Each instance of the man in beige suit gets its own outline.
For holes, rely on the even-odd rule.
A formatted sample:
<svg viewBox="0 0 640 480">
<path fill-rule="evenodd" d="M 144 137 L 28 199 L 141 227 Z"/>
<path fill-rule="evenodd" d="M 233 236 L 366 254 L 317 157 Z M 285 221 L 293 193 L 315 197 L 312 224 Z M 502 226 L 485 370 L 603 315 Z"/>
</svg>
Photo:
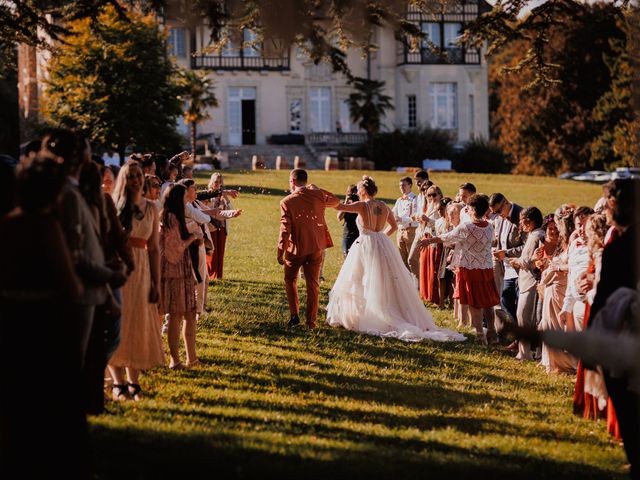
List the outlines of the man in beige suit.
<svg viewBox="0 0 640 480">
<path fill-rule="evenodd" d="M 340 200 L 332 194 L 311 184 L 307 185 L 307 171 L 300 169 L 296 169 L 291 172 L 289 180 L 291 193 L 280 202 L 281 216 L 277 258 L 279 263 L 284 266 L 285 287 L 291 315 L 288 325 L 293 326 L 299 324 L 299 301 L 297 287 L 298 272 L 302 266 L 307 288 L 306 324 L 310 328 L 315 328 L 317 324 L 317 316 L 319 297 L 319 278 L 323 251 L 333 245 L 324 216 L 326 208 L 336 207 Z"/>
</svg>

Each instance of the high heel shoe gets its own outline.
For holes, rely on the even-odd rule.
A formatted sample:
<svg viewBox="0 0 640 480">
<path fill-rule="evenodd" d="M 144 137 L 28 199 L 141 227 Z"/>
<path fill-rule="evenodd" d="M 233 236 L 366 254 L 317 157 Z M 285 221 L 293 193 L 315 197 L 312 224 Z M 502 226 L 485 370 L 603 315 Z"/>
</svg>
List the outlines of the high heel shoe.
<svg viewBox="0 0 640 480">
<path fill-rule="evenodd" d="M 139 384 L 133 383 L 128 383 L 128 392 L 131 398 L 135 401 L 139 401 L 143 398 L 142 394 L 142 390 Z"/>
<path fill-rule="evenodd" d="M 129 392 L 127 384 L 113 384 L 112 389 L 112 399 L 115 401 L 125 401 L 129 399 Z"/>
</svg>

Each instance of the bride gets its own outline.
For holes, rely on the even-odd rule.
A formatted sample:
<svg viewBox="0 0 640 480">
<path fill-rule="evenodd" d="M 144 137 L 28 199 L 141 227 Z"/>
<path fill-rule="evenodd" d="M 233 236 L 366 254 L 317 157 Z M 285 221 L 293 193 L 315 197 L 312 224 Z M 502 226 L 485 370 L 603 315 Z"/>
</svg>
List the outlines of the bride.
<svg viewBox="0 0 640 480">
<path fill-rule="evenodd" d="M 395 219 L 387 204 L 375 199 L 377 187 L 371 177 L 365 176 L 358 184 L 359 202 L 339 205 L 338 211 L 358 213 L 357 224 L 361 235 L 353 244 L 331 291 L 327 308 L 327 322 L 332 326 L 341 326 L 347 329 L 378 336 L 398 338 L 407 341 L 419 341 L 425 339 L 440 341 L 464 341 L 466 337 L 456 332 L 436 327 L 431 315 L 418 296 L 414 283 L 396 247 L 388 237 L 398 229 Z M 388 222 L 389 227 L 384 230 Z"/>
</svg>

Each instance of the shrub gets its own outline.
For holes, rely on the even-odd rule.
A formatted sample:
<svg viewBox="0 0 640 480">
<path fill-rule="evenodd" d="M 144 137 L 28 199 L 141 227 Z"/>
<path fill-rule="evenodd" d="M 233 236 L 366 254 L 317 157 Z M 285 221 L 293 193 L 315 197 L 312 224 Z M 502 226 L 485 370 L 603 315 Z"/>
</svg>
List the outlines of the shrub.
<svg viewBox="0 0 640 480">
<path fill-rule="evenodd" d="M 402 131 L 398 129 L 391 132 L 379 133 L 373 136 L 373 152 L 371 160 L 375 161 L 376 169 L 383 170 L 388 170 L 398 166 L 407 166 L 422 167 L 422 160 L 429 158 L 448 159 L 453 157 L 452 143 L 449 134 L 444 131 L 425 127 L 414 130 Z M 366 156 L 364 149 L 359 155 Z"/>
<path fill-rule="evenodd" d="M 453 168 L 456 172 L 465 173 L 507 173 L 511 170 L 511 166 L 508 161 L 504 152 L 497 145 L 482 138 L 472 138 L 464 147 L 461 151 L 454 156 L 453 161 Z"/>
</svg>

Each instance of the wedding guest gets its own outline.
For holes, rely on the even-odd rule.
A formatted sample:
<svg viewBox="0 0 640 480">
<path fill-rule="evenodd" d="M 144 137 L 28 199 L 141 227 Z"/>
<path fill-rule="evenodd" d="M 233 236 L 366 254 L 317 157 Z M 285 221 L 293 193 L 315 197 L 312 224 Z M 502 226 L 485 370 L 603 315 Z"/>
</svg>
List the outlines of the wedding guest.
<svg viewBox="0 0 640 480">
<path fill-rule="evenodd" d="M 193 167 L 191 166 L 186 165 L 182 167 L 182 178 L 185 179 L 193 179 Z"/>
<path fill-rule="evenodd" d="M 444 300 L 448 298 L 451 306 L 453 303 L 453 284 L 454 274 L 451 270 L 447 268 L 449 264 L 449 258 L 451 251 L 450 247 L 444 246 L 437 269 L 437 273 L 439 285 L 440 298 L 439 307 L 444 309 Z M 451 198 L 446 197 L 441 200 L 441 218 L 436 221 L 435 230 L 435 235 L 439 236 L 450 231 L 454 228 L 451 222 L 451 215 L 449 211 L 449 206 L 453 203 Z"/>
<path fill-rule="evenodd" d="M 60 217 L 66 241 L 75 262 L 75 268 L 83 284 L 84 292 L 74 304 L 74 318 L 76 322 L 76 332 L 79 343 L 80 363 L 84 369 L 86 354 L 94 324 L 95 306 L 104 304 L 107 298 L 107 283 L 122 285 L 127 278 L 122 270 L 114 270 L 105 265 L 104 253 L 93 214 L 78 189 L 80 172 L 83 165 L 89 161 L 92 152 L 88 143 L 81 135 L 71 131 L 62 129 L 53 129 L 46 133 L 43 139 L 41 155 L 62 164 L 67 178 L 63 187 L 60 205 Z"/>
<path fill-rule="evenodd" d="M 536 318 L 537 286 L 539 279 L 539 274 L 535 265 L 535 251 L 544 240 L 544 233 L 542 229 L 543 217 L 539 209 L 535 207 L 529 207 L 522 210 L 520 217 L 520 226 L 522 231 L 528 235 L 522 251 L 520 257 L 509 259 L 509 264 L 513 267 L 518 269 L 518 283 L 519 293 L 516 317 L 519 326 L 536 326 Z M 530 343 L 521 341 L 518 345 L 518 352 L 516 359 L 523 361 L 528 360 L 533 360 Z"/>
<path fill-rule="evenodd" d="M 160 197 L 160 191 L 162 186 L 162 182 L 160 178 L 156 175 L 146 174 L 144 180 L 143 195 L 146 199 L 152 202 L 156 207 L 159 212 L 162 208 Z"/>
<path fill-rule="evenodd" d="M 537 249 L 535 257 L 535 265 L 541 272 L 540 284 L 543 290 L 542 299 L 542 318 L 540 328 L 544 330 L 565 330 L 560 321 L 560 313 L 567 285 L 567 262 L 566 258 L 568 235 L 562 239 L 556 221 L 559 217 L 557 213 L 546 217 L 542 228 L 545 232 L 544 243 Z M 549 373 L 570 373 L 576 370 L 577 363 L 576 358 L 564 351 L 551 349 L 543 343 L 541 363 Z"/>
<path fill-rule="evenodd" d="M 228 230 L 228 223 L 226 219 L 220 219 L 214 218 L 209 227 L 213 244 L 213 249 L 211 254 L 208 258 L 208 269 L 209 277 L 214 280 L 223 278 L 224 260 Z M 208 190 L 215 192 L 219 190 L 220 194 L 204 202 L 207 208 L 211 209 L 215 209 L 223 211 L 232 210 L 231 198 L 235 198 L 232 192 L 224 189 L 224 178 L 221 173 L 216 172 L 211 175 L 208 185 Z"/>
<path fill-rule="evenodd" d="M 632 329 L 633 319 L 628 317 L 614 318 L 598 314 L 605 306 L 609 298 L 621 287 L 636 289 L 638 284 L 640 268 L 640 256 L 638 250 L 639 241 L 637 232 L 638 224 L 638 206 L 640 202 L 640 181 L 636 179 L 618 179 L 608 183 L 605 190 L 607 201 L 606 209 L 611 209 L 611 219 L 620 236 L 604 247 L 602 255 L 602 266 L 597 289 L 590 313 L 592 320 L 588 326 L 589 330 L 596 329 L 611 334 L 620 334 L 624 332 L 638 332 L 638 328 Z M 627 456 L 631 464 L 631 477 L 639 477 L 640 457 L 640 394 L 631 382 L 628 372 L 609 367 L 603 369 L 605 384 L 614 407 Z M 594 366 L 591 361 L 589 367 Z"/>
<path fill-rule="evenodd" d="M 581 362 L 578 367 L 574 392 L 574 413 L 582 413 L 583 418 L 597 420 L 601 417 L 612 413 L 613 407 L 608 405 L 608 396 L 604 382 L 604 377 L 600 370 L 586 370 Z M 579 293 L 585 295 L 586 305 L 584 319 L 584 328 L 588 327 L 590 316 L 590 307 L 593 302 L 601 269 L 602 252 L 604 247 L 604 239 L 608 228 L 605 215 L 593 214 L 588 219 L 585 226 L 585 237 L 590 256 L 590 264 L 584 276 L 589 276 L 589 288 L 583 290 L 579 287 Z M 612 433 L 620 440 L 619 430 Z"/>
<path fill-rule="evenodd" d="M 450 232 L 438 237 L 427 238 L 421 241 L 422 246 L 427 246 L 432 243 L 443 243 L 449 245 L 455 244 L 460 253 L 454 297 L 460 300 L 461 305 L 468 305 L 472 324 L 476 331 L 476 341 L 482 344 L 493 343 L 498 339 L 492 322 L 488 322 L 486 338 L 483 329 L 483 309 L 493 307 L 498 304 L 499 298 L 493 277 L 493 267 L 491 249 L 494 234 L 493 225 L 484 219 L 489 207 L 487 198 L 481 195 L 474 194 L 468 200 L 468 206 L 472 221 L 467 223 L 462 223 Z"/>
<path fill-rule="evenodd" d="M 86 394 L 86 413 L 97 414 L 104 413 L 104 397 L 103 386 L 104 372 L 107 366 L 107 340 L 112 341 L 116 333 L 115 316 L 119 316 L 119 302 L 114 297 L 113 290 L 119 288 L 122 284 L 117 284 L 112 286 L 108 284 L 106 300 L 103 304 L 96 306 L 93 326 L 86 356 L 86 367 L 84 371 L 84 383 L 87 387 Z M 107 243 L 111 227 L 106 208 L 105 195 L 102 190 L 102 177 L 99 166 L 92 160 L 82 165 L 79 178 L 79 190 L 91 211 L 93 218 L 105 256 L 105 265 L 112 269 L 122 271 L 126 273 L 124 264 L 118 260 L 111 258 L 111 262 L 107 261 Z"/>
<path fill-rule="evenodd" d="M 420 253 L 421 255 L 420 241 L 423 239 L 425 230 L 427 226 L 421 219 L 423 214 L 426 214 L 428 204 L 426 196 L 427 191 L 432 184 L 429 179 L 428 172 L 421 170 L 414 174 L 414 181 L 418 189 L 415 206 L 416 210 L 412 220 L 418 222 L 418 227 L 416 228 L 414 240 L 409 253 L 407 262 L 411 273 L 415 283 L 416 289 L 419 290 L 420 264 Z"/>
<path fill-rule="evenodd" d="M 81 395 L 77 394 L 81 382 L 76 323 L 73 316 L 83 292 L 82 284 L 76 273 L 73 260 L 55 211 L 63 186 L 66 181 L 62 165 L 50 159 L 36 159 L 17 173 L 17 209 L 0 219 L 0 375 L 4 386 L 0 400 L 0 468 L 6 478 L 16 475 L 22 478 L 89 478 L 86 424 Z M 74 386 L 74 395 L 60 394 L 60 381 Z M 59 440 L 64 431 L 64 443 Z"/>
<path fill-rule="evenodd" d="M 574 219 L 575 231 L 568 250 L 568 279 L 567 288 L 561 314 L 562 321 L 567 324 L 569 330 L 582 330 L 586 305 L 584 295 L 580 294 L 578 290 L 578 281 L 587 270 L 590 263 L 590 257 L 585 235 L 585 227 L 587 219 L 593 214 L 593 210 L 589 207 L 583 206 L 575 210 L 574 215 Z"/>
<path fill-rule="evenodd" d="M 155 159 L 153 154 L 143 154 L 141 160 L 141 167 L 144 175 L 156 175 L 156 166 Z"/>
<path fill-rule="evenodd" d="M 352 245 L 359 236 L 359 231 L 356 223 L 357 213 L 354 213 L 342 211 L 338 211 L 337 216 L 338 220 L 344 222 L 343 227 L 342 250 L 345 259 Z M 359 201 L 359 198 L 357 194 L 357 186 L 354 183 L 347 188 L 345 196 L 345 204 L 350 204 Z"/>
<path fill-rule="evenodd" d="M 455 289 L 457 273 L 462 251 L 456 244 L 452 245 L 444 245 L 443 258 L 446 254 L 446 275 L 450 273 L 451 282 L 453 290 L 451 296 L 453 303 L 453 314 L 458 323 L 456 328 L 461 329 L 466 326 L 470 325 L 470 321 L 468 306 L 462 306 L 459 299 L 455 298 Z M 446 212 L 446 216 L 447 228 L 443 229 L 444 233 L 450 232 L 460 225 L 460 212 L 465 205 L 461 202 L 452 201 L 447 207 Z"/>
<path fill-rule="evenodd" d="M 398 247 L 404 263 L 409 268 L 408 258 L 410 250 L 413 244 L 418 222 L 412 219 L 417 211 L 416 195 L 411 191 L 413 183 L 411 177 L 406 176 L 400 180 L 400 191 L 402 195 L 397 199 L 392 211 L 398 225 L 398 229 L 396 237 Z M 358 214 L 339 212 L 338 215 L 349 215 L 353 216 L 353 223 Z M 356 188 L 353 184 L 351 187 Z"/>
<path fill-rule="evenodd" d="M 237 217 L 242 212 L 239 210 L 221 210 L 217 208 L 210 209 L 202 202 L 197 199 L 196 185 L 194 179 L 183 179 L 177 182 L 187 188 L 187 202 L 185 205 L 185 216 L 188 232 L 196 235 L 201 241 L 199 247 L 197 258 L 197 264 L 194 256 L 192 256 L 192 263 L 197 266 L 197 277 L 201 280 L 197 284 L 196 292 L 197 296 L 197 315 L 200 316 L 205 313 L 205 308 L 208 283 L 208 270 L 207 255 L 212 255 L 214 246 L 209 228 L 210 223 L 214 220 L 219 221 Z"/>
<path fill-rule="evenodd" d="M 28 143 L 24 146 L 25 147 L 20 149 L 19 164 L 22 169 L 28 166 L 36 159 L 41 147 L 41 140 L 39 139 L 28 141 Z"/>
<path fill-rule="evenodd" d="M 500 305 L 495 309 L 496 319 L 496 327 L 498 331 L 502 330 L 504 323 L 509 321 L 516 322 L 518 291 L 518 272 L 509 264 L 508 259 L 520 257 L 524 244 L 525 235 L 520 233 L 519 224 L 519 217 L 523 207 L 511 202 L 502 193 L 495 193 L 490 196 L 489 202 L 491 213 L 495 215 L 494 225 L 496 234 L 494 242 L 495 248 L 494 253 L 494 278 L 501 297 Z M 511 349 L 518 345 L 512 345 Z"/>
<path fill-rule="evenodd" d="M 105 166 L 101 168 L 102 176 L 102 181 L 101 183 L 102 191 L 110 196 L 112 194 L 115 183 L 115 175 L 113 169 L 109 166 Z"/>
<path fill-rule="evenodd" d="M 472 196 L 476 194 L 476 188 L 474 184 L 468 182 L 459 186 L 458 194 L 461 202 L 465 204 L 465 206 L 462 210 L 460 215 L 461 223 L 465 223 L 472 222 L 471 210 L 469 207 L 469 201 Z"/>
<path fill-rule="evenodd" d="M 161 329 L 156 306 L 159 296 L 160 279 L 158 234 L 159 228 L 158 213 L 153 203 L 142 196 L 144 177 L 139 162 L 129 162 L 121 170 L 114 190 L 113 197 L 121 224 L 128 237 L 128 244 L 132 249 L 135 267 L 122 289 L 121 342 L 110 360 L 109 369 L 114 382 L 112 389 L 113 399 L 118 401 L 130 398 L 137 401 L 143 398 L 139 377 L 141 372 L 164 364 L 164 356 Z"/>
<path fill-rule="evenodd" d="M 182 332 L 186 353 L 186 367 L 192 367 L 200 364 L 196 354 L 196 289 L 191 258 L 188 247 L 192 244 L 198 245 L 201 241 L 197 236 L 188 232 L 185 217 L 185 205 L 188 201 L 187 190 L 183 185 L 175 184 L 169 190 L 164 203 L 160 239 L 162 280 L 161 285 L 160 304 L 162 312 L 169 315 L 168 338 L 171 359 L 169 367 L 173 369 L 181 369 L 185 367 L 180 359 L 179 349 L 180 339 L 180 329 L 184 318 L 184 325 Z"/>
<path fill-rule="evenodd" d="M 442 301 L 439 286 L 440 288 L 439 269 L 443 248 L 442 244 L 433 244 L 421 251 L 420 264 L 420 295 L 423 300 L 440 305 Z M 427 190 L 427 198 L 428 206 L 425 223 L 427 223 L 427 232 L 431 235 L 436 235 L 436 222 L 443 217 L 444 211 L 442 204 L 443 195 L 441 190 L 438 186 L 434 185 Z"/>
</svg>

